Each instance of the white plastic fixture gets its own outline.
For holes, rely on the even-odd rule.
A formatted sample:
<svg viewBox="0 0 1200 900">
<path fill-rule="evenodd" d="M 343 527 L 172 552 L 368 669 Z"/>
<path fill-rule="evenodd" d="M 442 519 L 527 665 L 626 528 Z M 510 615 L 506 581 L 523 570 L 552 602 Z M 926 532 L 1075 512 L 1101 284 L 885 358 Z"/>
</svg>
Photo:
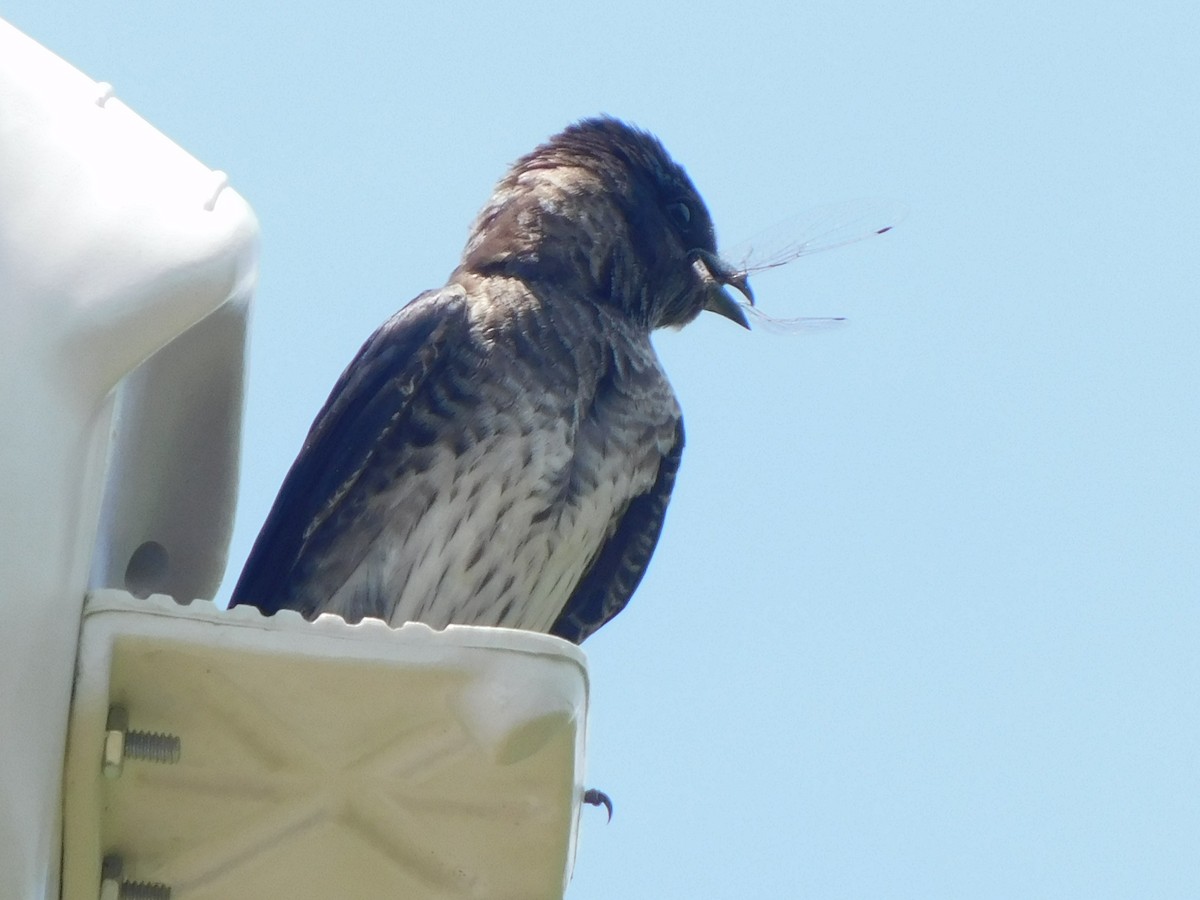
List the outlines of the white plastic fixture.
<svg viewBox="0 0 1200 900">
<path fill-rule="evenodd" d="M 55 898 L 59 892 L 62 764 L 82 602 L 95 568 L 101 583 L 124 585 L 125 575 L 189 595 L 211 595 L 222 572 L 234 499 L 247 304 L 256 279 L 257 223 L 246 203 L 225 185 L 226 178 L 193 159 L 125 107 L 108 86 L 96 83 L 0 20 L 0 736 L 0 892 L 6 898 Z M 120 475 L 122 488 L 107 506 L 124 523 L 100 529 L 107 471 Z M 195 502 L 196 516 L 179 518 Z"/>
<path fill-rule="evenodd" d="M 183 608 L 167 597 L 137 598 L 116 590 L 92 594 L 85 610 L 66 770 L 63 896 L 100 897 L 99 859 L 117 850 L 125 879 L 170 887 L 173 900 L 326 900 L 332 898 L 485 898 L 491 900 L 561 898 L 568 878 L 579 812 L 587 683 L 583 652 L 558 637 L 506 629 L 453 626 L 440 633 L 414 622 L 395 630 L 374 619 L 352 627 L 332 615 L 310 623 L 291 611 L 267 619 L 250 607 L 224 612 L 201 600 Z M 178 737 L 181 751 L 175 764 L 112 758 L 107 777 L 101 770 L 112 706 L 125 710 L 129 729 Z"/>
<path fill-rule="evenodd" d="M 109 85 L 95 82 L 0 20 L 0 750 L 0 900 L 81 900 L 121 895 L 121 882 L 161 882 L 176 900 L 331 897 L 560 898 L 571 870 L 580 805 L 587 699 L 583 652 L 558 638 L 499 629 L 353 626 L 328 617 L 311 624 L 288 612 L 266 620 L 251 608 L 222 612 L 203 600 L 182 606 L 170 598 L 212 597 L 224 569 L 235 499 L 248 307 L 257 274 L 257 222 L 225 177 L 190 157 L 122 104 Z M 138 760 L 136 732 L 169 732 L 181 741 L 174 766 Z"/>
</svg>

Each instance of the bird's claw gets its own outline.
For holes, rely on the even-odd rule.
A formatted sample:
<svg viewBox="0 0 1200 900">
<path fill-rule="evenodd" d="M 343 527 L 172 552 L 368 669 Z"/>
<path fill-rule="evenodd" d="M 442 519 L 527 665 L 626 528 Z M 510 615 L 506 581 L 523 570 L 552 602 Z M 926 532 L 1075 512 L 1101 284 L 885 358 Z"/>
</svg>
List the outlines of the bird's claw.
<svg viewBox="0 0 1200 900">
<path fill-rule="evenodd" d="M 608 821 L 611 822 L 613 811 L 613 804 L 611 798 L 605 793 L 597 789 L 586 789 L 583 795 L 583 803 L 597 807 L 602 806 L 606 808 L 608 816 Z"/>
</svg>

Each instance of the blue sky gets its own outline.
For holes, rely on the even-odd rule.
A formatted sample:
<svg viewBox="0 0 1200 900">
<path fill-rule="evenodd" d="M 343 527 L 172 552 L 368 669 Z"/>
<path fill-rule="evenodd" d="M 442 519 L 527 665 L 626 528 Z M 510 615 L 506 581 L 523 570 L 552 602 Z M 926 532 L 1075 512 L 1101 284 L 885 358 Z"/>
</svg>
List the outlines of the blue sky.
<svg viewBox="0 0 1200 900">
<path fill-rule="evenodd" d="M 403 7 L 398 4 L 86 3 L 9 0 L 2 15 L 100 81 L 198 158 L 227 172 L 262 220 L 262 275 L 253 321 L 241 496 L 229 578 L 234 577 L 315 412 L 363 338 L 396 307 L 443 280 L 456 263 L 470 220 L 510 161 L 575 118 L 605 111 L 652 129 L 691 173 L 730 244 L 805 208 L 867 196 L 903 201 L 911 213 L 895 232 L 766 273 L 754 283 L 762 307 L 774 315 L 847 315 L 846 326 L 790 337 L 745 332 L 714 316 L 656 341 L 685 410 L 689 445 L 659 551 L 629 610 L 586 644 L 593 680 L 588 780 L 613 795 L 616 817 L 586 812 L 570 897 L 1193 897 L 1200 894 L 1200 495 L 1198 417 L 1200 157 L 1200 8 L 1193 3 L 822 4 L 599 4 L 583 11 L 552 3 Z"/>
</svg>

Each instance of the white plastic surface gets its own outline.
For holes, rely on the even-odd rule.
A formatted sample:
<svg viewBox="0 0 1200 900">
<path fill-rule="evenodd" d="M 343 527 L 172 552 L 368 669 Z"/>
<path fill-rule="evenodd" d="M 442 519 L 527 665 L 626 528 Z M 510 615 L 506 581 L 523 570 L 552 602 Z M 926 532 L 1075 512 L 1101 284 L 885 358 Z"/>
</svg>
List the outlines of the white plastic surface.
<svg viewBox="0 0 1200 900">
<path fill-rule="evenodd" d="M 208 594 L 218 579 L 226 547 L 236 470 L 246 306 L 255 280 L 257 225 L 247 205 L 224 181 L 128 110 L 106 85 L 99 85 L 0 20 L 0 726 L 4 753 L 0 781 L 0 893 L 25 900 L 58 897 L 62 762 L 82 601 L 89 583 L 122 583 L 127 570 L 145 588 Z M 103 501 L 111 524 L 100 552 L 96 547 L 106 472 L 120 472 L 122 489 Z M 128 558 L 144 543 L 149 549 L 131 569 Z M 118 403 L 114 389 L 138 366 Z M 190 524 L 179 524 L 192 508 L 199 512 Z"/>
<path fill-rule="evenodd" d="M 290 611 L 266 619 L 247 606 L 224 612 L 201 600 L 184 607 L 163 596 L 140 601 L 121 591 L 93 594 L 85 611 L 67 765 L 64 898 L 98 897 L 101 855 L 119 850 L 129 879 L 168 884 L 174 900 L 239 900 L 243 898 L 476 898 L 526 900 L 561 897 L 569 875 L 579 813 L 588 685 L 583 653 L 572 644 L 543 634 L 455 625 L 439 633 L 416 623 L 394 630 L 375 620 L 352 626 L 328 615 L 311 624 Z M 116 702 L 128 711 L 130 728 L 179 735 L 183 747 L 175 766 L 128 760 L 119 779 L 103 778 L 100 766 L 108 707 Z"/>
</svg>

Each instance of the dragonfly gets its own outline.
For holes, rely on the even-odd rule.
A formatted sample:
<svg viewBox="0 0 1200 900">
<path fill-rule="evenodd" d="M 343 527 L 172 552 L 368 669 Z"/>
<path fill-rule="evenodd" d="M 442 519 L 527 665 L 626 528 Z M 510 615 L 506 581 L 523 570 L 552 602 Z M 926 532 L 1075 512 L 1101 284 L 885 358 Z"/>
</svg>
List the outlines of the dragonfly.
<svg viewBox="0 0 1200 900">
<path fill-rule="evenodd" d="M 748 240 L 735 245 L 722 255 L 733 264 L 739 275 L 749 276 L 787 265 L 803 257 L 855 243 L 889 232 L 907 216 L 908 208 L 899 202 L 874 199 L 850 201 L 820 206 L 784 220 Z M 738 302 L 751 321 L 774 333 L 789 334 L 846 321 L 844 317 L 813 317 L 777 318 L 765 313 L 745 299 Z"/>
</svg>

